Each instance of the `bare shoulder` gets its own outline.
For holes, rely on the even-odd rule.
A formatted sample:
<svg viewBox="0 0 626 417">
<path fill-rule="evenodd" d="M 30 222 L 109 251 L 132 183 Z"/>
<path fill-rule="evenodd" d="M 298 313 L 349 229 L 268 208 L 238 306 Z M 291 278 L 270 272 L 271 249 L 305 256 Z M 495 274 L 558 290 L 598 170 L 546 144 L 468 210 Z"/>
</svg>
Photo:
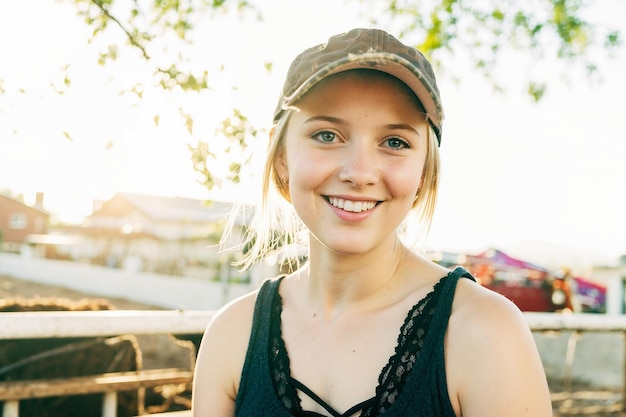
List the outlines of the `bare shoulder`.
<svg viewBox="0 0 626 417">
<path fill-rule="evenodd" d="M 256 299 L 258 294 L 258 289 L 240 297 L 230 302 L 216 312 L 207 327 L 202 338 L 201 351 L 206 351 L 219 354 L 221 363 L 233 364 L 236 368 L 243 365 L 252 327 L 253 318 Z M 230 359 L 225 363 L 224 359 Z M 238 372 L 235 376 L 239 377 Z"/>
<path fill-rule="evenodd" d="M 205 336 L 215 335 L 232 340 L 235 338 L 249 335 L 252 324 L 253 312 L 258 290 L 256 290 L 240 297 L 230 302 L 216 312 L 206 329 Z"/>
<path fill-rule="evenodd" d="M 505 297 L 469 279 L 460 279 L 457 286 L 450 325 L 460 324 L 459 330 L 465 329 L 468 333 L 472 334 L 477 331 L 486 332 L 485 336 L 490 332 L 500 335 L 502 331 L 507 332 L 528 332 L 528 327 L 522 313 L 514 303 Z"/>
<path fill-rule="evenodd" d="M 533 416 L 552 416 L 552 410 L 546 378 L 534 340 L 523 314 L 514 303 L 503 296 L 467 279 L 461 279 L 458 284 L 448 329 L 446 344 L 446 370 L 451 399 L 458 415 L 467 416 L 506 416 L 510 417 Z"/>
<path fill-rule="evenodd" d="M 206 416 L 227 417 L 234 416 L 234 406 L 252 327 L 255 301 L 258 291 L 254 291 L 229 303 L 217 311 L 205 330 L 198 353 L 194 378 L 192 405 L 194 417 Z"/>
<path fill-rule="evenodd" d="M 449 324 L 448 335 L 451 351 L 456 352 L 457 346 L 463 346 L 465 353 L 458 352 L 476 357 L 485 354 L 502 356 L 503 360 L 518 352 L 525 351 L 529 354 L 533 353 L 536 349 L 532 335 L 523 314 L 515 304 L 505 297 L 468 279 L 460 279 L 458 283 Z"/>
</svg>

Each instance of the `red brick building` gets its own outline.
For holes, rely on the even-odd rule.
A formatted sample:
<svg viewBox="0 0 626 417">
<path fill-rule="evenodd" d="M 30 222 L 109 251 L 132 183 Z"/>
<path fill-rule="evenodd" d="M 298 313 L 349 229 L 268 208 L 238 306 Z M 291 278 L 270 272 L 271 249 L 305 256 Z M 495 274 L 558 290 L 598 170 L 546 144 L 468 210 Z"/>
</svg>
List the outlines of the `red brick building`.
<svg viewBox="0 0 626 417">
<path fill-rule="evenodd" d="M 36 202 L 32 207 L 10 197 L 0 194 L 0 250 L 7 252 L 20 252 L 24 244 L 29 244 L 29 236 L 47 234 L 49 226 L 49 214 L 43 207 L 43 193 L 37 193 Z"/>
</svg>

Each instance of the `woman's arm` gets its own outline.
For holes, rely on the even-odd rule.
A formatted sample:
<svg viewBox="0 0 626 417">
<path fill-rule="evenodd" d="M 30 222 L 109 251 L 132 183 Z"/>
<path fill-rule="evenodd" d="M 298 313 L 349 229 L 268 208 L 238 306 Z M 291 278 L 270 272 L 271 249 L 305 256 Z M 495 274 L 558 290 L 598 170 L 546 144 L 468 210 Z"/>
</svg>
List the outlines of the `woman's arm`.
<svg viewBox="0 0 626 417">
<path fill-rule="evenodd" d="M 504 297 L 467 280 L 462 280 L 459 284 L 459 301 L 453 312 L 448 333 L 446 367 L 449 378 L 448 383 L 452 388 L 451 395 L 456 397 L 453 401 L 458 408 L 457 415 L 464 417 L 552 417 L 552 407 L 546 377 L 534 340 L 523 315 L 513 303 Z"/>
<path fill-rule="evenodd" d="M 255 294 L 250 294 L 233 302 L 221 309 L 211 321 L 204 333 L 197 357 L 192 394 L 192 417 L 234 417 L 235 402 L 251 329 L 252 318 L 255 298 Z"/>
</svg>

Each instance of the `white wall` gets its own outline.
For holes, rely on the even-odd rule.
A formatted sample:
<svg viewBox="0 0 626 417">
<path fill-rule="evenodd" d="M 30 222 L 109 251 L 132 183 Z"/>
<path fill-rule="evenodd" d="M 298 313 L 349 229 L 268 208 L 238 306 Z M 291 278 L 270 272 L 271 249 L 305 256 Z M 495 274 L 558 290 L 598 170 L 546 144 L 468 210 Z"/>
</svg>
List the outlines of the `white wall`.
<svg viewBox="0 0 626 417">
<path fill-rule="evenodd" d="M 29 281 L 72 289 L 97 296 L 120 298 L 168 309 L 213 310 L 220 308 L 224 303 L 254 289 L 250 285 L 230 285 L 227 292 L 220 283 L 211 282 L 205 279 L 200 279 L 127 271 L 86 264 L 64 261 L 35 258 L 27 258 L 12 254 L 0 253 L 0 275 L 6 275 Z"/>
</svg>

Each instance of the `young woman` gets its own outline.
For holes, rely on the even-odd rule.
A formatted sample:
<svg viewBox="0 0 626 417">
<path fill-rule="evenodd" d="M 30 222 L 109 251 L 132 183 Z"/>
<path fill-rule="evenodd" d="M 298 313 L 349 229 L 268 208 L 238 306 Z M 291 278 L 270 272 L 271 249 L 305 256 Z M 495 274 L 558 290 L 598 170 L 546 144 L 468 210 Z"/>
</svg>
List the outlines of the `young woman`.
<svg viewBox="0 0 626 417">
<path fill-rule="evenodd" d="M 417 211 L 427 228 L 436 198 L 439 168 L 438 147 L 441 139 L 442 107 L 432 68 L 420 52 L 407 46 L 385 32 L 372 29 L 358 29 L 330 38 L 326 44 L 307 49 L 292 62 L 276 113 L 265 174 L 265 203 L 253 235 L 254 243 L 244 262 L 248 265 L 282 243 L 303 240 L 309 245 L 308 261 L 293 273 L 265 281 L 260 289 L 221 308 L 206 330 L 198 356 L 193 391 L 193 413 L 194 417 L 271 416 L 350 416 L 548 417 L 552 415 L 549 393 L 543 369 L 531 334 L 520 311 L 507 299 L 478 285 L 461 267 L 450 271 L 419 256 L 402 242 L 400 232 L 410 212 Z M 289 204 L 282 205 L 271 200 L 273 192 Z M 296 212 L 296 222 L 283 210 L 283 206 Z"/>
</svg>

